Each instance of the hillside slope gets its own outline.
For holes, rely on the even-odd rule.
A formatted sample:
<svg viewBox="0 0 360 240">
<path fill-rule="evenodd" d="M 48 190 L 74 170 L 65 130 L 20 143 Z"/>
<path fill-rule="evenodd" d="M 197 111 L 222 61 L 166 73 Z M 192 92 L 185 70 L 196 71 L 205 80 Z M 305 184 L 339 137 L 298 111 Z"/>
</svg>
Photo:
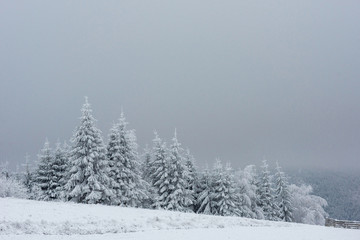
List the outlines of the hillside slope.
<svg viewBox="0 0 360 240">
<path fill-rule="evenodd" d="M 273 239 L 296 239 L 296 235 L 300 235 L 304 239 L 340 239 L 335 236 L 345 239 L 358 239 L 360 231 L 354 230 L 337 229 L 299 224 L 265 221 L 234 217 L 227 217 L 211 216 L 188 213 L 172 212 L 160 210 L 152 210 L 116 207 L 117 206 L 91 205 L 55 202 L 44 202 L 6 198 L 0 198 L 0 239 L 97 239 L 170 239 L 197 239 L 202 236 L 211 239 L 217 239 L 226 236 L 230 239 L 238 239 L 240 234 L 249 237 Z M 278 236 L 273 238 L 270 236 Z"/>
</svg>

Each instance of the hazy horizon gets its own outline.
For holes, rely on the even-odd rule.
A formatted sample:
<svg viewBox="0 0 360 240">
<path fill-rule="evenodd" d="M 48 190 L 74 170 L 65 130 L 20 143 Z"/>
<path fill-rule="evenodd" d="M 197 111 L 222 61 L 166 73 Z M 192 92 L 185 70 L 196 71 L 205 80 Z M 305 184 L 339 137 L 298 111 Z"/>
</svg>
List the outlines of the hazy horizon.
<svg viewBox="0 0 360 240">
<path fill-rule="evenodd" d="M 151 1 L 147 2 L 133 1 L 63 1 L 59 2 L 37 1 L 4 1 L 0 3 L 0 156 L 0 162 L 9 161 L 12 168 L 24 162 L 27 152 L 33 161 L 47 137 L 53 147 L 57 139 L 68 141 L 79 122 L 84 96 L 88 96 L 98 128 L 102 130 L 105 144 L 111 124 L 118 120 L 122 107 L 131 129 L 136 129 L 140 153 L 147 144 L 152 144 L 154 129 L 169 143 L 176 127 L 180 143 L 191 150 L 200 166 L 212 165 L 216 157 L 236 168 L 251 164 L 260 165 L 264 157 L 273 165 L 277 161 L 285 168 L 312 168 L 328 170 L 360 170 L 359 158 L 360 154 L 360 93 L 360 32 L 357 25 L 360 21 L 360 1 L 237 1 L 224 2 L 210 1 Z"/>
</svg>

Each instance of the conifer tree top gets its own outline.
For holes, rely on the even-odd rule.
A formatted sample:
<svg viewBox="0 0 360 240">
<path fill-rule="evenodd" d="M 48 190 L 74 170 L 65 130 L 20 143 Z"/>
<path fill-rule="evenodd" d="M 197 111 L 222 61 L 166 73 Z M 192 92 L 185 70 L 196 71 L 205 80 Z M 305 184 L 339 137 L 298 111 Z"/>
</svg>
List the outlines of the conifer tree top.
<svg viewBox="0 0 360 240">
<path fill-rule="evenodd" d="M 125 129 L 128 123 L 127 121 L 126 123 L 126 120 L 123 110 L 121 110 L 120 119 L 119 117 L 119 122 L 120 128 Z"/>
<path fill-rule="evenodd" d="M 177 138 L 177 132 L 175 127 L 174 136 L 172 140 L 173 142 L 171 146 L 172 151 L 174 151 L 178 152 L 180 149 L 181 144 L 179 142 Z"/>
<path fill-rule="evenodd" d="M 85 97 L 85 103 L 83 105 L 81 110 L 83 118 L 85 116 L 91 116 L 92 111 L 90 103 L 89 104 L 88 99 L 89 98 Z"/>
<path fill-rule="evenodd" d="M 43 156 L 49 154 L 50 150 L 51 152 L 50 144 L 47 138 L 46 137 L 43 148 L 41 150 L 40 155 L 39 153 L 38 158 L 40 158 L 45 157 Z"/>
</svg>

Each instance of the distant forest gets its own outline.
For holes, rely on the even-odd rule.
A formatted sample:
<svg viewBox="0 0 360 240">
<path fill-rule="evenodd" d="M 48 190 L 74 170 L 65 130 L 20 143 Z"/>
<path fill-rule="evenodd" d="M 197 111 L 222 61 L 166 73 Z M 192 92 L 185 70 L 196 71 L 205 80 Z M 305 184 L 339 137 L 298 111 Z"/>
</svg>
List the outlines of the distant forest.
<svg viewBox="0 0 360 240">
<path fill-rule="evenodd" d="M 327 200 L 328 205 L 324 208 L 331 218 L 349 220 L 360 221 L 360 172 L 349 172 L 351 173 L 312 170 L 291 171 L 287 170 L 288 175 L 290 175 L 290 182 L 296 184 L 300 184 L 304 183 L 313 186 L 313 193 Z"/>
</svg>

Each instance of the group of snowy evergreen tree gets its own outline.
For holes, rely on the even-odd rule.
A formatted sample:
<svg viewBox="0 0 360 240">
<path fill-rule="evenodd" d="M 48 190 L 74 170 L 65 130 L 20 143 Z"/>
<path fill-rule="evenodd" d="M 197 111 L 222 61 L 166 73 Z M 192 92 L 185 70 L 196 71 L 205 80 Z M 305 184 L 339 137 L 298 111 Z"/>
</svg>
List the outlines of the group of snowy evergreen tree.
<svg viewBox="0 0 360 240">
<path fill-rule="evenodd" d="M 212 171 L 207 170 L 201 174 L 196 189 L 198 194 L 196 212 L 210 214 L 226 216 L 239 216 L 252 218 L 291 222 L 294 221 L 292 215 L 294 208 L 292 204 L 292 199 L 287 180 L 285 175 L 278 165 L 277 171 L 274 177 L 271 176 L 266 161 L 263 162 L 261 174 L 257 174 L 254 166 L 247 166 L 245 169 L 234 172 L 231 168 L 229 164 L 224 167 L 221 162 L 217 160 Z"/>
<path fill-rule="evenodd" d="M 299 187 L 289 185 L 287 178 L 278 165 L 274 177 L 270 173 L 265 160 L 258 175 L 255 166 L 248 166 L 243 170 L 233 171 L 228 163 L 225 167 L 220 160 L 216 160 L 213 169 L 199 172 L 194 164 L 194 159 L 189 150 L 184 150 L 177 139 L 176 130 L 169 148 L 156 132 L 152 149 L 146 148 L 142 157 L 138 154 L 135 131 L 127 129 L 127 123 L 122 112 L 118 122 L 111 128 L 107 145 L 103 141 L 100 130 L 95 126 L 95 120 L 87 98 L 82 110 L 82 114 L 79 125 L 74 134 L 70 146 L 57 143 L 53 152 L 47 140 L 39 155 L 38 164 L 35 171 L 31 171 L 27 164 L 23 180 L 27 188 L 30 198 L 41 200 L 54 200 L 73 201 L 79 203 L 101 204 L 148 208 L 159 208 L 169 210 L 227 216 L 238 216 L 279 221 L 304 221 L 296 218 L 305 207 L 293 200 L 294 194 L 299 194 Z M 322 199 L 313 204 L 319 209 L 316 213 L 324 218 L 326 214 L 322 208 L 326 203 Z M 305 197 L 311 192 L 303 192 Z"/>
</svg>

